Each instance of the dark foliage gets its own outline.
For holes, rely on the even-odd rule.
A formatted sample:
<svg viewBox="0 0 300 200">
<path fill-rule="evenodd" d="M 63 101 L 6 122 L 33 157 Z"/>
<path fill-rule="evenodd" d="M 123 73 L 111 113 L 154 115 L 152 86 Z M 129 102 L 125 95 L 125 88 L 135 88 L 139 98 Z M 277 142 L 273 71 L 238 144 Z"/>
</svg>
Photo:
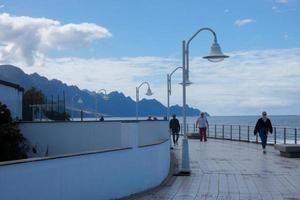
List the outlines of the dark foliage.
<svg viewBox="0 0 300 200">
<path fill-rule="evenodd" d="M 26 91 L 23 96 L 23 120 L 28 121 L 32 121 L 33 119 L 33 114 L 37 114 L 38 113 L 33 113 L 32 114 L 33 110 L 30 106 L 31 105 L 36 105 L 43 104 L 45 101 L 45 97 L 41 90 L 39 90 L 34 87 L 32 87 L 32 88 Z"/>
<path fill-rule="evenodd" d="M 25 137 L 21 134 L 16 123 L 12 121 L 11 114 L 9 110 L 6 106 L 7 105 L 0 103 L 0 162 L 3 161 L 15 160 L 19 159 L 23 159 L 27 158 L 27 153 L 30 149 L 30 148 Z"/>
</svg>

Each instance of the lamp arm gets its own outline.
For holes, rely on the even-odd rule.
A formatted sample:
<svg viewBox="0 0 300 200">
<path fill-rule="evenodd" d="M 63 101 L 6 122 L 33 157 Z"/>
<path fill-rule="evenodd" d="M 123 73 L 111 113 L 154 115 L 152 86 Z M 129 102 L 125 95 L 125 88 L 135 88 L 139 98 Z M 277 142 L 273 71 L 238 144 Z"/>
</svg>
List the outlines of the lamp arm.
<svg viewBox="0 0 300 200">
<path fill-rule="evenodd" d="M 102 89 L 98 90 L 98 93 L 101 93 L 99 92 L 104 91 L 104 94 L 107 95 L 107 93 L 105 89 Z"/>
<path fill-rule="evenodd" d="M 169 81 L 169 90 L 168 91 L 171 96 L 171 78 L 174 73 L 179 69 L 184 69 L 182 67 L 178 67 L 176 68 L 170 73 L 168 79 L 169 77 L 168 83 Z"/>
<path fill-rule="evenodd" d="M 198 30 L 187 42 L 186 46 L 187 46 L 186 50 L 188 51 L 190 42 L 201 32 L 204 31 L 208 31 L 212 33 L 214 37 L 214 42 L 217 42 L 217 36 L 215 32 L 210 28 L 202 28 Z"/>
<path fill-rule="evenodd" d="M 175 72 L 179 69 L 182 69 L 182 67 L 177 67 L 177 68 L 173 70 L 170 74 L 170 80 L 171 78 L 171 77 L 174 73 Z"/>
<path fill-rule="evenodd" d="M 72 97 L 71 102 L 72 103 L 75 97 L 79 96 L 79 94 L 77 93 Z"/>
<path fill-rule="evenodd" d="M 147 84 L 148 86 L 148 88 L 150 88 L 150 84 L 148 82 L 144 82 L 140 84 L 137 88 L 138 90 L 142 85 Z"/>
<path fill-rule="evenodd" d="M 186 56 L 185 55 L 186 61 L 186 72 L 185 77 L 186 75 L 187 80 L 189 80 L 189 46 L 191 42 L 200 32 L 204 31 L 208 31 L 212 33 L 214 37 L 214 41 L 216 44 L 217 40 L 217 37 L 215 32 L 210 28 L 202 28 L 198 30 L 187 42 L 185 47 L 183 47 L 184 49 L 184 53 Z"/>
</svg>

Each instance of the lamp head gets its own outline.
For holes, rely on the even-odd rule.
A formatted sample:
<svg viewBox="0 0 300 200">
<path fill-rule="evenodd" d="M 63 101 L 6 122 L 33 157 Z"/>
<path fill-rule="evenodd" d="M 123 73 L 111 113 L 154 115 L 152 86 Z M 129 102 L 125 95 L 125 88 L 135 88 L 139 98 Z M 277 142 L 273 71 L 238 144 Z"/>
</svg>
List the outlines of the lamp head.
<svg viewBox="0 0 300 200">
<path fill-rule="evenodd" d="M 217 41 L 214 41 L 213 45 L 212 43 L 210 54 L 207 56 L 206 56 L 202 58 L 207 59 L 212 62 L 219 62 L 225 60 L 223 59 L 230 57 L 228 56 L 223 54 L 219 44 L 218 45 Z"/>
<path fill-rule="evenodd" d="M 188 79 L 187 79 L 185 84 L 187 85 L 185 86 L 189 86 L 193 83 Z"/>
<path fill-rule="evenodd" d="M 185 82 L 185 86 L 190 86 L 192 83 L 188 78 Z M 180 82 L 182 83 L 178 83 L 181 85 L 183 85 L 183 82 Z"/>
<path fill-rule="evenodd" d="M 107 95 L 103 95 L 103 99 L 106 101 L 110 99 L 111 98 Z"/>
<path fill-rule="evenodd" d="M 153 94 L 153 93 L 150 88 L 149 86 L 146 94 L 148 96 L 154 95 Z"/>
<path fill-rule="evenodd" d="M 82 104 L 83 102 L 83 101 L 80 97 L 77 102 L 77 103 Z"/>
</svg>

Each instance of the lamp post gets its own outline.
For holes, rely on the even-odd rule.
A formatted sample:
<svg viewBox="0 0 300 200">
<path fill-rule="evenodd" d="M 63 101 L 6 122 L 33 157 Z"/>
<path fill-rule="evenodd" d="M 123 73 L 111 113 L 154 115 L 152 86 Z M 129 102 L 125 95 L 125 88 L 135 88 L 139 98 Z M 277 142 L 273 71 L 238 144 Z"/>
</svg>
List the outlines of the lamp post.
<svg viewBox="0 0 300 200">
<path fill-rule="evenodd" d="M 189 80 L 189 46 L 191 42 L 200 32 L 204 31 L 208 31 L 212 33 L 214 37 L 213 44 L 212 43 L 210 54 L 202 58 L 207 59 L 212 62 L 219 62 L 230 56 L 228 56 L 223 54 L 219 45 L 217 41 L 217 37 L 215 32 L 212 29 L 208 28 L 200 28 L 187 42 L 183 39 L 182 46 L 182 74 L 183 80 L 182 84 L 183 90 L 183 134 L 184 136 L 182 140 L 182 164 L 180 173 L 184 175 L 189 175 L 190 173 L 189 156 L 189 149 L 186 128 L 186 86 L 192 83 Z"/>
<path fill-rule="evenodd" d="M 154 95 L 153 94 L 150 88 L 150 84 L 148 82 L 144 82 L 142 83 L 137 87 L 136 88 L 136 120 L 138 120 L 138 110 L 139 94 L 139 90 L 142 85 L 147 84 L 148 88 L 146 94 L 148 96 Z"/>
<path fill-rule="evenodd" d="M 170 117 L 170 104 L 171 88 L 171 80 L 172 76 L 178 69 L 182 69 L 182 67 L 177 67 L 177 68 L 173 70 L 170 74 L 167 74 L 167 117 L 168 121 Z"/>
<path fill-rule="evenodd" d="M 109 100 L 109 95 L 108 97 L 107 93 L 105 89 L 100 89 L 96 94 L 96 100 L 95 105 L 96 103 L 95 109 L 96 121 L 98 117 L 98 98 L 97 93 L 99 93 L 103 91 L 104 92 L 104 96 L 103 94 L 102 97 L 105 101 Z"/>
<path fill-rule="evenodd" d="M 79 100 L 78 98 L 77 103 L 82 104 L 83 102 L 84 101 L 80 98 L 79 94 L 75 94 L 71 99 L 72 109 L 72 119 L 74 122 L 74 99 L 77 97 L 79 97 Z"/>
</svg>

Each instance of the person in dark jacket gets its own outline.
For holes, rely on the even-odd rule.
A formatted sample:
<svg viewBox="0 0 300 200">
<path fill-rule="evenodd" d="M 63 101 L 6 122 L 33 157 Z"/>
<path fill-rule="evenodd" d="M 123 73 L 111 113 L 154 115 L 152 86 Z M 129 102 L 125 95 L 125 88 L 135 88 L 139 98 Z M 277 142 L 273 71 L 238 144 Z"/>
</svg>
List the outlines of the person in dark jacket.
<svg viewBox="0 0 300 200">
<path fill-rule="evenodd" d="M 263 151 L 263 153 L 266 153 L 266 148 L 268 132 L 270 132 L 272 135 L 273 129 L 270 119 L 267 117 L 267 113 L 264 111 L 263 113 L 262 111 L 262 116 L 257 122 L 254 131 L 254 135 L 256 135 L 258 131 L 261 140 Z"/>
<path fill-rule="evenodd" d="M 178 119 L 176 119 L 176 115 L 173 115 L 173 118 L 170 120 L 169 127 L 172 133 L 173 141 L 174 145 L 177 145 L 178 143 L 179 134 L 180 130 L 180 125 Z"/>
</svg>

